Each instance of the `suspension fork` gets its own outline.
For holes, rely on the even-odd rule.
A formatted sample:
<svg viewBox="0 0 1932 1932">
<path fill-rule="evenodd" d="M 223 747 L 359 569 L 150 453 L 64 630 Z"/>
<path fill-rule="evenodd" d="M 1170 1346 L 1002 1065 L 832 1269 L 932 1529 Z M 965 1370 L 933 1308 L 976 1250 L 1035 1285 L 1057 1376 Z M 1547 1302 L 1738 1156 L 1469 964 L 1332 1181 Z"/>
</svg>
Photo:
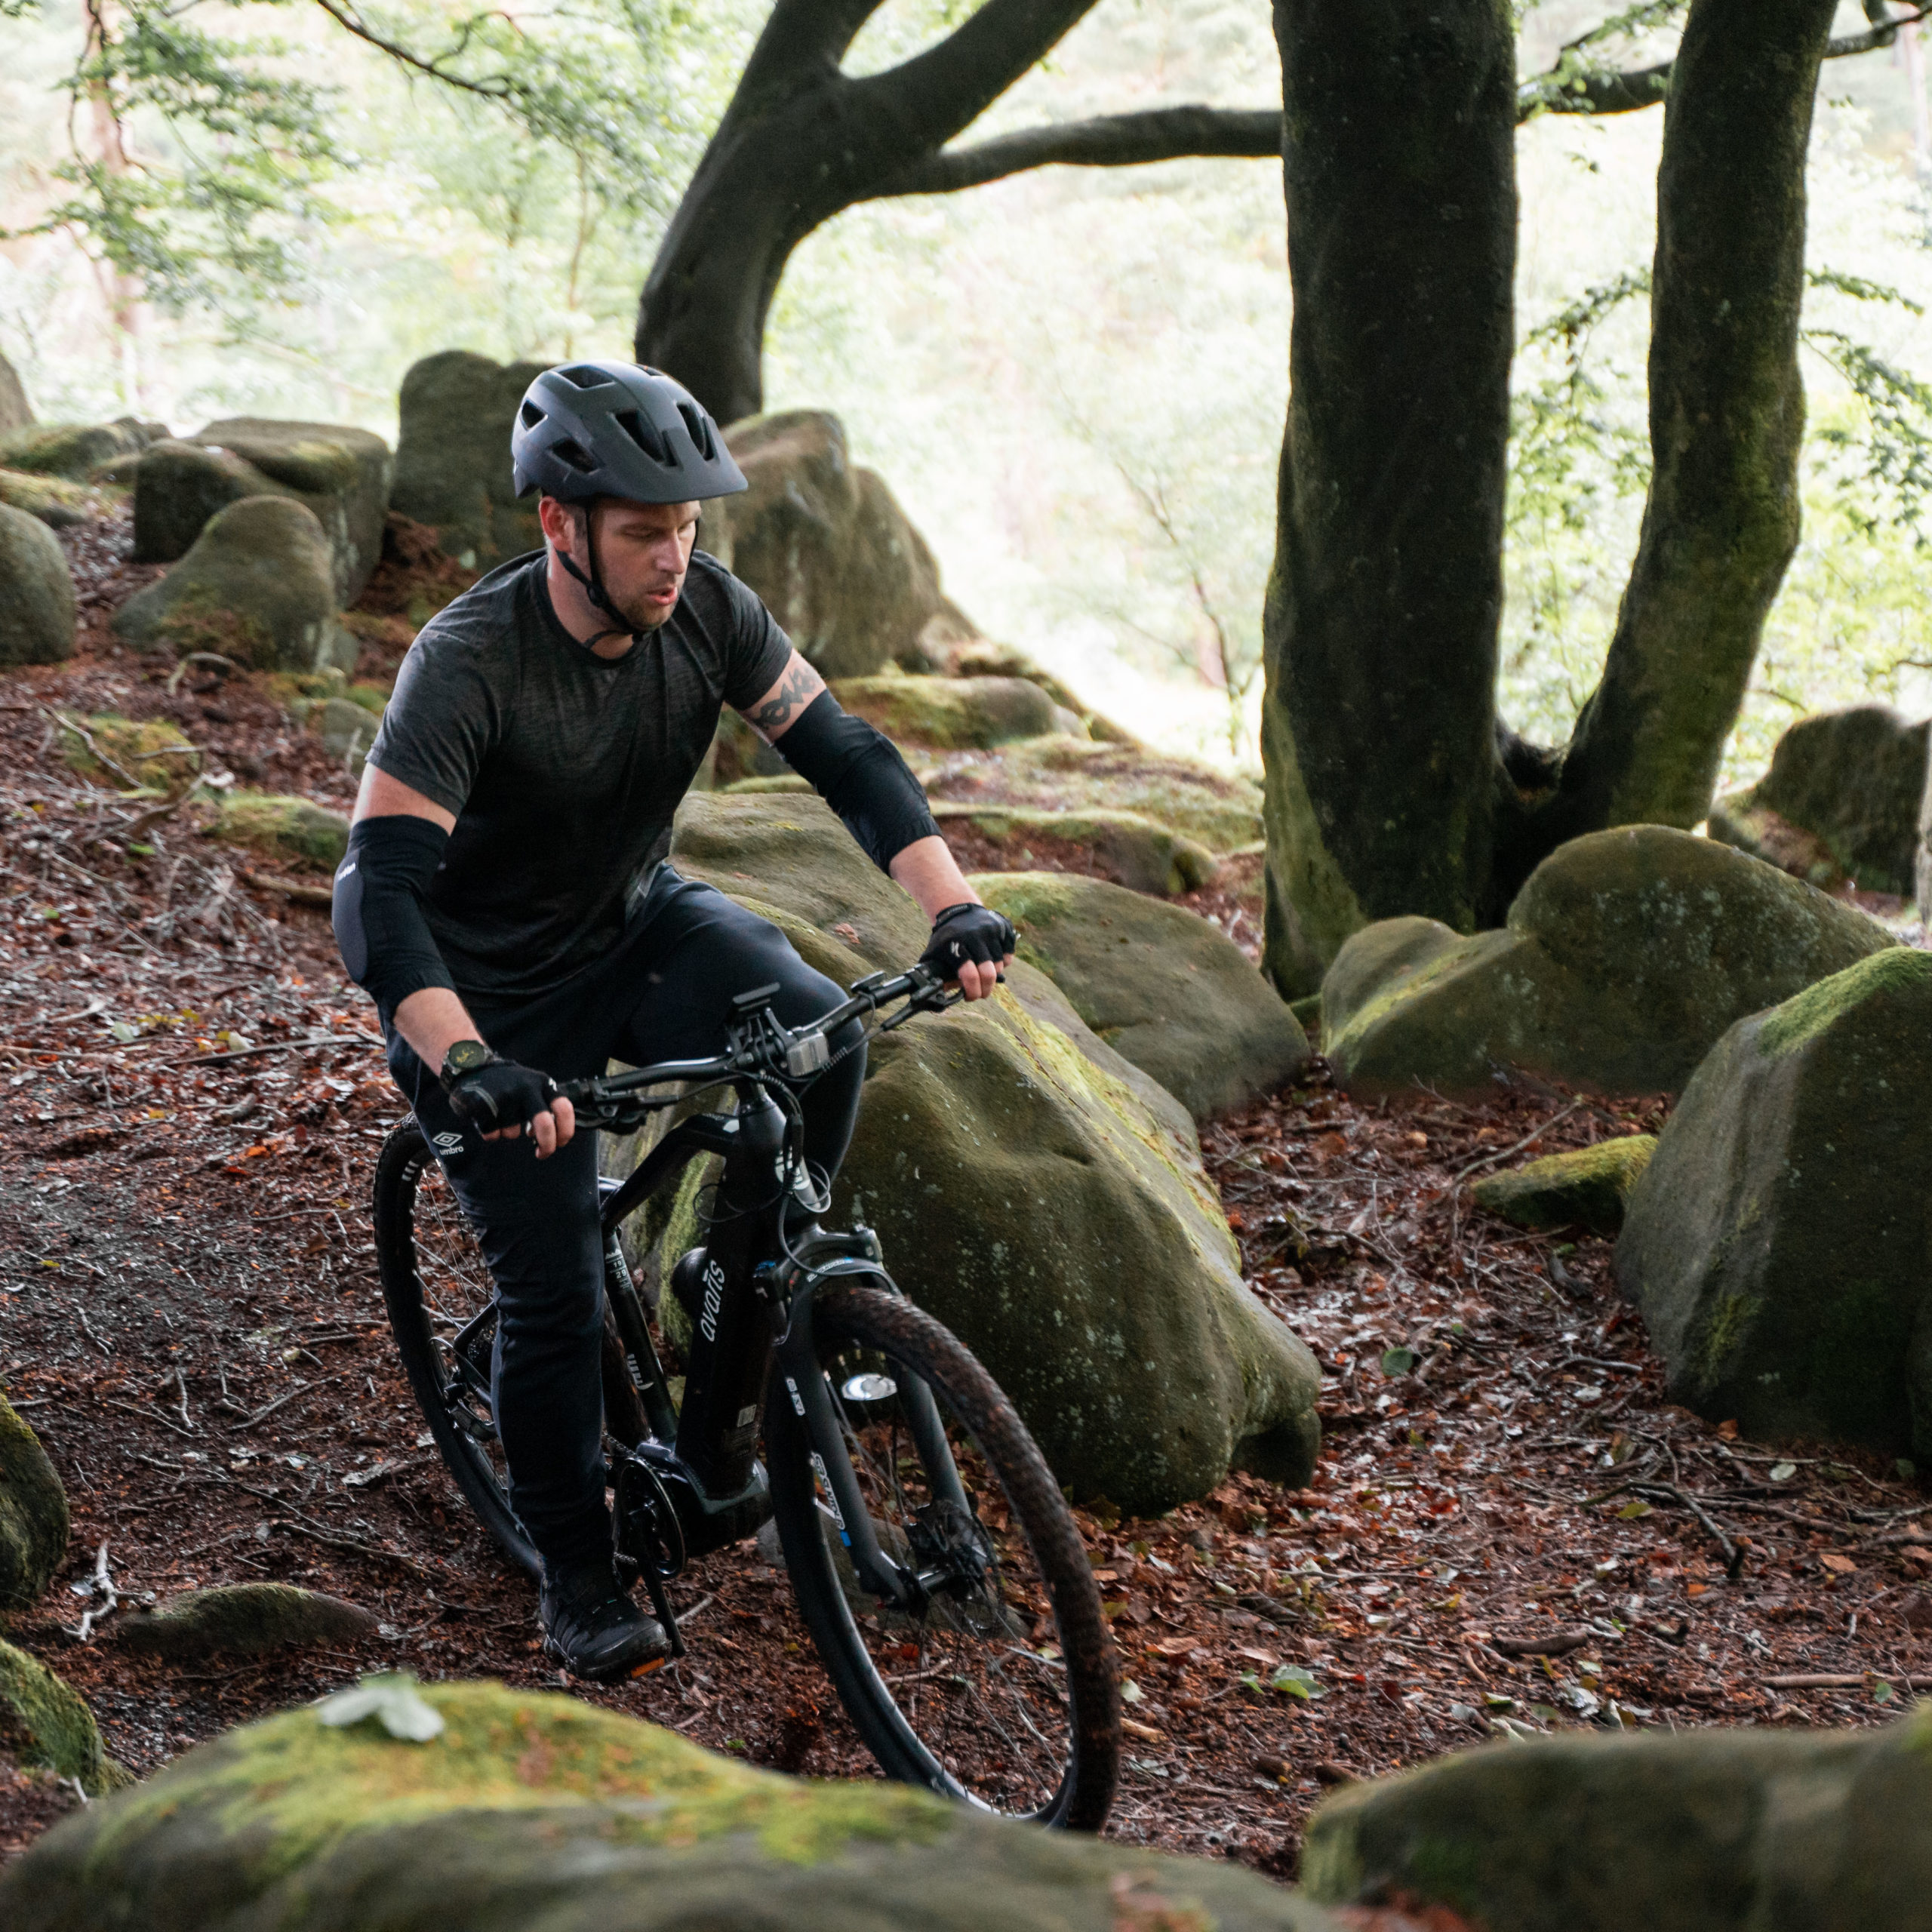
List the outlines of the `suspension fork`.
<svg viewBox="0 0 1932 1932">
<path fill-rule="evenodd" d="M 863 1586 L 899 1609 L 917 1613 L 928 1593 L 918 1578 L 885 1552 L 878 1543 L 850 1457 L 825 1372 L 817 1356 L 812 1321 L 814 1291 L 826 1275 L 814 1273 L 793 1298 L 785 1331 L 774 1349 L 794 1414 L 804 1422 L 815 1466 L 829 1493 L 841 1538 L 851 1553 L 855 1571 Z M 970 1514 L 970 1509 L 933 1393 L 924 1380 L 899 1368 L 899 1392 L 909 1432 L 939 1498 Z M 897 1293 L 881 1270 L 848 1266 L 826 1271 L 828 1274 L 861 1273 Z"/>
</svg>

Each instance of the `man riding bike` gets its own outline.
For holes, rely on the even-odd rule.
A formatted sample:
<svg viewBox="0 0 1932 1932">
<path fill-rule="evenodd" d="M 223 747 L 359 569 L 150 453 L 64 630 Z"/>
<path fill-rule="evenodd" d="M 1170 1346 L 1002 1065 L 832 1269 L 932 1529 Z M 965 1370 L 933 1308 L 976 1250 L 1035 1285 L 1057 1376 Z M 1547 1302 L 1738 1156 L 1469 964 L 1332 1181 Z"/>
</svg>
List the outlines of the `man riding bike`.
<svg viewBox="0 0 1932 1932">
<path fill-rule="evenodd" d="M 336 875 L 333 924 L 346 967 L 377 1004 L 392 1076 L 435 1150 L 489 1263 L 499 1300 L 491 1398 L 515 1509 L 544 1562 L 540 1616 L 546 1652 L 574 1675 L 609 1679 L 648 1667 L 667 1650 L 662 1626 L 636 1607 L 617 1576 L 605 1492 L 599 1366 L 604 1299 L 594 1133 L 580 1135 L 555 1082 L 601 1073 L 613 1057 L 638 1063 L 720 1052 L 734 995 L 776 982 L 777 1018 L 796 1026 L 838 1005 L 842 989 L 805 965 L 779 929 L 666 863 L 674 811 L 696 776 L 728 702 L 823 796 L 861 845 L 934 921 L 925 960 L 973 999 L 989 993 L 1013 946 L 1013 928 L 968 887 L 902 757 L 873 727 L 844 712 L 754 594 L 694 544 L 700 501 L 747 488 L 713 420 L 682 387 L 655 370 L 613 361 L 573 363 L 541 374 L 525 393 L 511 438 L 518 493 L 537 490 L 544 549 L 497 566 L 431 620 L 406 657 L 363 776 L 346 856 Z M 816 1180 L 829 1185 L 852 1136 L 864 1066 L 855 1022 L 844 1054 L 805 1097 L 804 1153 Z"/>
</svg>

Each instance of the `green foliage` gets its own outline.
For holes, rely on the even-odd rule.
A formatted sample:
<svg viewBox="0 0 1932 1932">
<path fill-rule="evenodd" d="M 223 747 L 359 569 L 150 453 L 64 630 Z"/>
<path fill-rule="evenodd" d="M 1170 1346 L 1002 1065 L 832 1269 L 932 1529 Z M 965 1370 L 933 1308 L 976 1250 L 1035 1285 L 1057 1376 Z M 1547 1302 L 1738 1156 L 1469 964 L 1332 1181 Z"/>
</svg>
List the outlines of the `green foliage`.
<svg viewBox="0 0 1932 1932">
<path fill-rule="evenodd" d="M 1523 83 L 1518 91 L 1519 111 L 1525 119 L 1561 106 L 1566 100 L 1587 98 L 1592 79 L 1602 73 L 1606 65 L 1601 51 L 1611 42 L 1632 41 L 1673 26 L 1687 8 L 1687 0 L 1637 0 L 1562 45 L 1550 68 Z M 1521 8 L 1519 17 L 1533 9 L 1534 0 Z"/>
</svg>

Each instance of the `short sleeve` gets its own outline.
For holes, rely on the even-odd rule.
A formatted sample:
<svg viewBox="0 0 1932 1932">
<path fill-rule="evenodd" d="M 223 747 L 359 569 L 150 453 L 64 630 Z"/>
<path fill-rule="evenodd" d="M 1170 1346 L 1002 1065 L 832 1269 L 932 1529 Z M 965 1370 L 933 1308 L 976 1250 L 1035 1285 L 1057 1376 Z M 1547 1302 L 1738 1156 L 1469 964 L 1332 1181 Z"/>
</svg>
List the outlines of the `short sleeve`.
<svg viewBox="0 0 1932 1932">
<path fill-rule="evenodd" d="M 460 814 L 498 729 L 501 712 L 480 639 L 468 624 L 432 624 L 418 635 L 404 660 L 368 760 L 383 771 L 452 813 Z"/>
<path fill-rule="evenodd" d="M 756 594 L 737 578 L 726 577 L 731 616 L 723 692 L 724 701 L 740 711 L 746 710 L 763 697 L 782 675 L 792 653 L 793 645 Z"/>
</svg>

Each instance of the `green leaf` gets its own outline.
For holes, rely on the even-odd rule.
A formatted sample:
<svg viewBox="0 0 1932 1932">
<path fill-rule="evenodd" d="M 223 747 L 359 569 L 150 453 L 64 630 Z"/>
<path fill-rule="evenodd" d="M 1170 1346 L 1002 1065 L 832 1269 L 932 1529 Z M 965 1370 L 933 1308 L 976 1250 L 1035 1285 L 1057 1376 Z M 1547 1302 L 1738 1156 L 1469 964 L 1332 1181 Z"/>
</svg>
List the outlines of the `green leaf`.
<svg viewBox="0 0 1932 1932">
<path fill-rule="evenodd" d="M 392 1737 L 414 1743 L 426 1743 L 440 1734 L 445 1727 L 443 1717 L 418 1695 L 414 1678 L 407 1672 L 364 1675 L 355 1687 L 338 1692 L 321 1700 L 316 1710 L 319 1721 L 331 1727 L 348 1727 L 374 1718 Z"/>
<path fill-rule="evenodd" d="M 1416 1351 L 1406 1346 L 1397 1346 L 1385 1352 L 1380 1359 L 1380 1366 L 1385 1376 L 1395 1377 L 1407 1374 L 1415 1368 L 1420 1358 Z"/>
<path fill-rule="evenodd" d="M 1327 1694 L 1312 1672 L 1303 1667 L 1284 1665 L 1278 1669 L 1269 1681 L 1270 1688 L 1304 1701 L 1310 1701 Z"/>
<path fill-rule="evenodd" d="M 1880 1678 L 1875 1684 L 1872 1694 L 1872 1701 L 1878 1705 L 1887 1705 L 1894 1701 L 1896 1694 L 1893 1686 L 1887 1681 Z"/>
<path fill-rule="evenodd" d="M 1639 1499 L 1626 1503 L 1616 1512 L 1618 1519 L 1626 1521 L 1635 1520 L 1646 1516 L 1651 1512 L 1651 1506 Z"/>
</svg>

